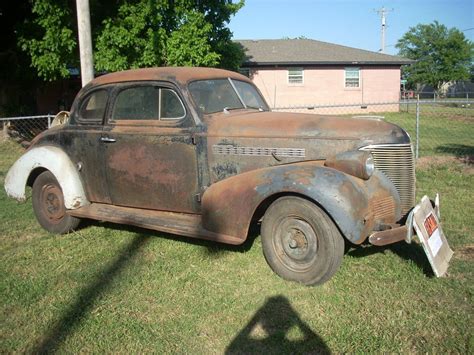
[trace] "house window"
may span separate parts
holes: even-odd
[[[303,69],[301,68],[291,68],[293,69],[288,69],[288,83],[291,84],[303,84]]]
[[[249,78],[250,78],[250,68],[241,68],[237,71],[239,71],[239,73]]]
[[[345,68],[345,87],[348,88],[356,88],[360,87],[360,72],[359,68]]]

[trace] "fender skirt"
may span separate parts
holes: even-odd
[[[25,191],[27,181],[33,169],[42,168],[49,170],[55,177],[58,181],[62,190],[64,197],[64,201],[66,209],[75,209],[90,204],[86,197],[78,171],[65,152],[59,148],[52,146],[41,146],[29,150],[15,162],[8,172],[5,181],[5,188],[7,195],[20,201],[26,200]]]
[[[374,218],[369,206],[371,197],[378,195],[393,197],[395,208],[392,223],[400,217],[400,201],[394,185],[378,171],[367,181],[346,174],[337,170],[322,166],[314,161],[294,164],[278,166],[251,171],[228,178],[211,185],[204,193],[202,199],[202,219],[203,227],[210,231],[234,236],[245,241],[251,221],[258,207],[268,198],[282,194],[293,194],[305,197],[315,202],[324,209],[333,220],[345,237],[354,244],[361,244],[374,228]]]

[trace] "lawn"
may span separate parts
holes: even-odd
[[[474,347],[472,311],[473,298],[474,212],[473,168],[453,158],[420,160],[417,176],[418,196],[441,192],[443,227],[455,254],[447,278],[435,278],[420,247],[403,243],[383,248],[369,245],[348,250],[338,274],[326,284],[311,288],[285,281],[276,276],[265,263],[258,234],[242,247],[232,247],[108,223],[92,222],[77,232],[61,236],[47,234],[35,221],[30,200],[21,204],[7,198],[2,188],[0,192],[0,294],[1,300],[0,353],[57,351],[63,353],[90,352],[118,352],[197,353],[270,353],[369,352],[472,353]],[[0,142],[0,182],[2,186],[7,169],[22,152],[22,148],[10,141]]]
[[[442,104],[425,103],[420,105],[419,138],[419,156],[423,157],[437,155],[455,155],[462,158],[469,156],[474,156],[474,102],[472,108],[465,107],[455,104],[459,106],[450,106],[446,103]],[[414,141],[416,140],[416,109],[415,105],[400,105],[401,112],[390,112],[384,114],[386,120],[397,124],[407,130]]]

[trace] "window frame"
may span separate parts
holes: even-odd
[[[248,78],[250,78],[251,74],[251,68],[247,67],[243,67],[238,69],[239,74],[243,75]]]
[[[287,68],[287,84],[291,86],[299,86],[304,85],[304,68],[302,67],[295,67],[291,68]],[[301,82],[291,82],[290,80],[291,74],[290,76],[290,71],[301,71],[301,75],[294,75],[293,73],[293,77],[296,76],[301,76]]]
[[[175,90],[172,89],[167,87],[159,86],[159,121],[177,121],[181,120],[186,117],[187,113],[186,108],[183,101],[182,101],[180,97]],[[163,118],[161,117],[162,109],[162,91],[164,90],[168,90],[172,92],[177,98],[181,104],[182,107],[184,112],[182,116],[174,118]]]
[[[355,90],[357,90],[361,88],[361,68],[359,67],[345,67],[344,70],[344,89]],[[357,70],[358,74],[357,80],[357,86],[348,86],[347,83],[347,79],[355,79],[353,78],[348,78],[347,75],[348,71],[351,71],[349,70],[355,71],[353,70]]]

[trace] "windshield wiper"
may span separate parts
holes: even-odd
[[[224,107],[223,110],[224,113],[228,114],[230,112],[228,111],[240,109],[244,109],[244,107]]]
[[[265,111],[262,106],[257,107],[251,106],[247,106],[248,109],[252,109],[259,110],[261,112]]]

